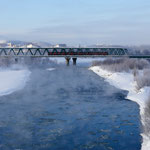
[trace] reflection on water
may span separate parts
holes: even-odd
[[[125,99],[126,93],[125,91],[121,91],[111,86],[96,75],[85,68],[79,67],[63,67],[65,68],[58,67],[55,71],[50,71],[39,69],[34,69],[31,76],[30,83],[27,84],[26,88],[21,91],[0,98],[0,150],[11,150],[15,149],[28,150],[95,150],[139,150],[141,141],[139,126],[139,114],[138,106],[134,103]]]

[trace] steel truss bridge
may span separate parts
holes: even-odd
[[[150,58],[150,56],[138,56],[130,55],[128,54],[128,50],[124,48],[0,48],[0,56],[7,57],[24,57],[28,56],[33,57],[65,57],[66,59],[66,63],[69,64],[69,61],[71,57],[73,60],[73,64],[76,64],[76,59],[79,57],[121,57],[138,58]]]
[[[96,57],[112,55],[114,56],[127,55],[127,49],[121,48],[0,48],[0,56],[29,56],[44,57],[48,56],[49,57],[64,57],[68,56],[73,57],[71,56],[82,57]]]

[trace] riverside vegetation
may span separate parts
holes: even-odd
[[[107,70],[113,72],[132,72],[134,76],[134,80],[136,81],[137,87],[136,85],[137,90],[139,90],[144,87],[146,86],[150,86],[150,64],[149,60],[141,59],[131,59],[127,58],[121,59],[112,59],[110,58],[103,61],[94,61],[92,64],[92,66],[100,66],[102,69]]]

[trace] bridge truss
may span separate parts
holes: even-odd
[[[0,48],[0,56],[25,56],[42,57],[95,57],[118,56],[124,56],[128,55],[128,53],[127,49],[121,48]]]

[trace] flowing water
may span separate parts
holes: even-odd
[[[6,96],[0,97],[0,150],[140,150],[141,144],[139,110],[138,105],[135,103],[126,99],[127,92],[117,89],[106,82],[101,78],[83,66],[71,67],[61,67],[57,66],[56,70],[50,71],[44,69],[33,69],[30,77],[30,81],[27,83],[25,88],[10,95]]]

